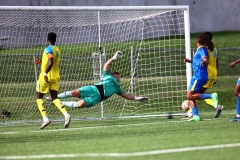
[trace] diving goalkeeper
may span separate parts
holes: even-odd
[[[102,80],[99,82],[93,85],[88,86],[84,86],[80,88],[70,91],[68,91],[58,94],[58,98],[61,99],[72,97],[77,97],[81,99],[77,102],[73,101],[62,101],[63,105],[67,107],[73,107],[77,108],[77,107],[81,108],[86,107],[91,107],[99,103],[100,102],[105,100],[110,97],[114,94],[116,93],[117,94],[123,98],[131,100],[144,101],[148,100],[148,97],[140,96],[136,96],[128,94],[123,91],[120,86],[120,73],[116,72],[110,72],[110,65],[119,58],[123,55],[123,53],[119,51],[117,51],[112,58],[109,59],[104,65],[103,71],[102,74]],[[51,100],[51,97],[46,97],[46,99]]]

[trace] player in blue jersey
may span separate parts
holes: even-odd
[[[84,86],[80,88],[71,91],[67,91],[63,93],[58,94],[58,99],[62,99],[70,97],[78,97],[80,100],[78,102],[70,101],[62,101],[63,105],[67,107],[83,108],[84,107],[91,107],[99,103],[100,102],[105,100],[110,97],[114,94],[116,93],[117,94],[123,98],[131,100],[144,101],[148,100],[148,98],[143,96],[138,97],[138,96],[131,95],[123,91],[120,86],[120,74],[117,72],[110,72],[110,65],[116,60],[122,56],[122,52],[118,51],[117,51],[114,56],[107,61],[104,65],[102,76],[102,80],[100,82],[93,85],[88,86]],[[48,100],[51,100],[51,97],[47,97]]]
[[[240,77],[239,77],[236,84],[235,88],[234,93],[237,97],[236,112],[237,116],[236,114],[236,117],[232,118],[231,122],[232,120],[232,122],[236,121],[240,121]],[[230,67],[233,68],[236,64],[240,62],[240,59],[239,59],[235,61],[230,63]]]
[[[203,35],[199,35],[196,41],[197,50],[194,56],[192,61],[186,58],[184,60],[185,64],[187,62],[192,63],[193,75],[193,76],[189,85],[187,95],[187,99],[192,101],[193,102],[192,111],[193,117],[188,120],[193,121],[199,121],[202,119],[201,118],[198,114],[196,100],[213,99],[214,103],[214,105],[218,106],[218,97],[217,93],[209,94],[203,94],[202,95],[201,90],[208,80],[208,68],[209,58],[208,49],[213,51],[214,46],[212,42],[206,37]]]
[[[208,49],[209,56],[208,73],[208,81],[203,87],[200,92],[203,93],[208,89],[213,87],[213,86],[216,82],[218,67],[219,66],[218,59],[218,54],[216,48],[213,49],[215,50],[211,50],[206,46]],[[216,108],[216,113],[215,118],[218,118],[220,116],[223,109],[223,106],[221,105],[216,106],[214,105],[214,101],[211,99],[205,99],[204,101],[208,104]],[[205,36],[211,41],[212,41],[212,37],[213,37],[212,33],[207,31],[201,34]],[[192,109],[190,108],[187,113],[187,116],[181,120],[187,120],[191,118],[192,116]],[[188,61],[191,63],[191,62],[189,59]]]
[[[61,111],[65,118],[64,128],[65,128],[69,127],[70,121],[70,116],[63,105],[57,97],[57,96],[59,89],[59,84],[60,76],[59,67],[61,55],[60,50],[55,44],[57,35],[52,32],[48,34],[47,41],[49,46],[45,49],[42,55],[42,60],[40,60],[36,59],[35,63],[40,64],[41,64],[41,71],[36,87],[36,101],[40,112],[43,118],[43,122],[39,129],[43,129],[44,128],[51,123],[47,115],[43,99],[43,95],[46,93],[50,92],[53,102],[57,108]]]

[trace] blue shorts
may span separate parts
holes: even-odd
[[[237,85],[240,85],[240,76],[237,82]]]
[[[190,90],[194,92],[199,92],[207,82],[209,80],[207,79],[203,80],[205,79],[200,80],[202,79],[198,80],[194,78],[192,78],[190,84],[188,88],[188,90]]]

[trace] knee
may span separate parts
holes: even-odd
[[[81,108],[82,108],[86,107],[86,103],[82,100],[81,99],[78,103],[78,107]]]
[[[186,98],[189,100],[191,100],[192,97],[191,94],[187,94]]]
[[[71,95],[74,97],[79,97],[80,95],[80,91],[78,90],[73,90],[72,92],[71,90]]]

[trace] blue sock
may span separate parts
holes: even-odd
[[[195,106],[193,107],[192,108],[192,112],[193,116],[198,116],[198,110],[196,106]]]
[[[240,115],[240,97],[237,97],[237,101],[236,110],[237,114]]]
[[[78,102],[70,101],[63,101],[62,103],[65,105],[63,106],[76,108],[78,107]]]
[[[67,91],[62,93],[61,93],[56,96],[60,99],[62,99],[72,97],[71,91]]]
[[[201,94],[200,97],[201,100],[206,99],[212,99],[212,94]]]

